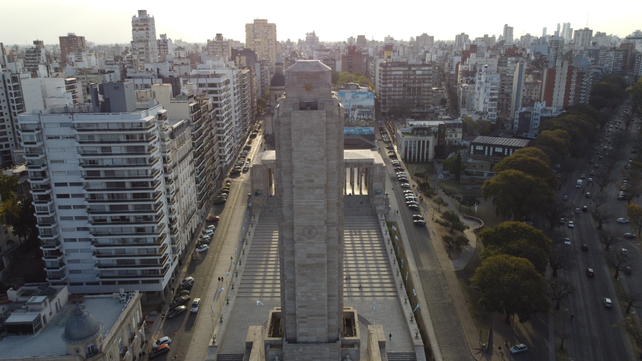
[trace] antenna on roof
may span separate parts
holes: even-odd
[[[586,26],[588,28],[589,17],[590,13],[587,13],[587,17]]]

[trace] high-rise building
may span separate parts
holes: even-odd
[[[576,48],[586,48],[592,45],[591,44],[591,43],[593,32],[594,31],[588,28],[584,28],[584,29],[575,30],[573,38],[573,41]]]
[[[245,25],[246,41],[246,47],[256,52],[260,61],[261,60],[265,59],[269,61],[270,71],[274,74],[277,52],[277,38],[276,25],[273,23],[268,23],[268,19],[255,19],[253,23]]]
[[[220,60],[225,61],[229,61],[232,57],[232,41],[229,39],[224,39],[222,34],[217,33],[215,38],[212,40],[207,39],[207,53],[210,55],[218,56]]]
[[[379,100],[379,111],[384,114],[389,115],[413,114],[417,116],[426,115],[432,106],[432,88],[434,83],[433,72],[433,64],[411,64],[407,62],[397,62],[387,61],[378,64],[376,89]]]
[[[341,71],[355,74],[357,73],[364,74],[365,66],[365,59],[362,53],[357,46],[353,45],[346,48],[347,53],[342,54],[341,65]]]
[[[3,70],[6,66],[6,54],[5,49],[3,43],[0,42],[0,70]]]
[[[172,243],[172,235],[178,231],[175,227],[175,215],[184,212],[172,186],[176,180],[170,170],[174,168],[171,162],[180,162],[179,168],[189,164],[190,158],[180,159],[178,154],[169,154],[171,135],[166,132],[174,132],[177,144],[173,149],[180,149],[179,143],[184,142],[183,132],[191,133],[189,125],[172,127],[166,120],[166,111],[159,105],[151,105],[146,109],[137,109],[133,83],[102,83],[100,87],[104,102],[98,103],[98,89],[92,88],[92,104],[21,114],[19,121],[31,189],[47,277],[47,281],[54,285],[67,285],[71,293],[107,293],[138,290],[163,296],[169,293],[169,283],[179,262],[181,245]],[[192,205],[181,203],[188,208]]]
[[[522,108],[522,101],[524,88],[525,74],[526,63],[522,61],[516,64],[514,71],[512,90],[511,99],[509,118],[513,120],[516,115],[516,111]]]
[[[168,38],[166,34],[160,34],[160,39],[157,40],[157,44],[159,56],[159,61],[164,62],[168,60],[168,56],[172,55],[174,50],[174,45],[172,39]]]
[[[460,33],[462,34],[457,34],[455,38],[455,48],[462,49],[465,45],[469,40],[469,35],[468,35],[464,33]]]
[[[61,36],[59,37],[61,56],[61,62],[67,63],[69,54],[73,52],[86,52],[87,50],[86,41],[84,36],[77,36],[73,33],[68,33],[67,36]]]
[[[503,37],[505,44],[513,44],[513,27],[509,26],[507,25],[509,24],[505,24],[503,30]]]
[[[144,70],[146,62],[152,64],[158,62],[159,56],[154,17],[148,15],[146,10],[138,10],[138,16],[132,16],[132,53],[135,57],[136,67],[139,70]]]
[[[500,76],[492,66],[484,65],[478,68],[476,75],[474,99],[474,109],[481,119],[490,121],[491,123],[495,123],[497,119],[499,90]]]
[[[588,101],[591,84],[590,60],[582,55],[573,56],[572,51],[570,51],[566,54],[558,59],[554,68],[545,69],[543,76],[542,89],[540,96],[540,101],[544,102],[546,107],[554,107],[559,109],[581,103],[585,105]]]
[[[49,73],[48,69],[47,64],[46,52],[44,46],[44,42],[40,40],[33,40],[34,47],[25,50],[24,61],[24,66],[27,71],[31,72],[33,77],[46,77]]]
[[[547,35],[547,27],[543,27],[542,34],[542,38],[545,38]]]
[[[417,49],[425,48],[434,46],[434,36],[430,36],[426,33],[424,33],[416,37],[416,45]]]

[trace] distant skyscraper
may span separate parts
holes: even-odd
[[[554,36],[559,37],[560,35],[560,25],[558,22],[556,30],[554,34]]]
[[[593,32],[594,31],[588,28],[584,28],[584,29],[575,30],[573,38],[574,43],[576,48],[585,48],[590,46]]]
[[[158,62],[158,50],[155,26],[155,19],[151,16],[148,15],[146,10],[138,10],[138,16],[132,16],[132,54],[137,57],[138,65],[137,67],[139,70],[144,69],[144,63],[154,63]]]
[[[543,38],[546,37],[547,33],[547,27],[543,27],[542,36]]]
[[[6,66],[6,55],[3,43],[0,42],[0,70],[5,68]]]
[[[513,27],[509,26],[506,24],[505,23],[503,30],[503,37],[506,45],[507,44],[512,44],[513,42]]]
[[[253,50],[257,53],[259,60],[265,59],[269,61],[270,70],[273,74],[275,68],[277,49],[276,25],[272,23],[268,23],[268,19],[255,19],[254,22],[245,26],[246,36],[246,48]]]
[[[74,52],[83,52],[87,50],[85,38],[84,36],[77,36],[73,33],[68,33],[67,36],[61,36],[59,37],[61,56],[61,60],[63,63],[67,63],[69,53]]]

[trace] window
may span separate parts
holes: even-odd
[[[74,217],[68,216],[63,216],[65,217],[60,217],[61,221],[73,221]]]
[[[65,198],[70,198],[70,195],[68,194],[58,194],[57,193],[56,198],[60,199]]]
[[[71,198],[84,198],[84,194],[71,194]]]
[[[54,186],[57,187],[64,187],[68,186],[68,183],[64,182],[59,182],[61,183],[54,183]]]
[[[68,209],[72,209],[72,206],[66,205],[59,205],[58,208],[59,210]]]
[[[495,150],[495,152],[499,152],[499,153],[503,152],[503,148],[499,147],[496,147]]]

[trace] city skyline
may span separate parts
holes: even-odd
[[[456,9],[471,9],[464,13],[460,11],[449,16],[438,15],[454,13],[451,4],[430,4],[414,1],[405,4],[404,9],[391,13],[383,3],[381,8],[364,8],[360,3],[342,4],[342,8],[314,7],[313,18],[305,11],[295,12],[301,5],[288,0],[274,8],[263,2],[249,2],[242,10],[231,3],[220,3],[215,6],[179,7],[152,1],[116,1],[99,3],[76,0],[29,0],[3,4],[3,13],[16,15],[7,17],[0,24],[0,41],[7,45],[29,45],[36,39],[43,40],[46,45],[58,44],[58,36],[74,33],[97,45],[101,44],[128,43],[132,41],[131,20],[138,10],[145,10],[156,19],[156,35],[165,34],[173,40],[204,43],[220,32],[227,39],[245,42],[245,25],[256,19],[265,19],[277,25],[277,41],[305,39],[305,34],[314,31],[322,42],[343,41],[352,36],[365,35],[367,39],[383,40],[387,36],[406,41],[424,33],[434,36],[436,40],[454,40],[455,35],[463,32],[473,38],[485,35],[500,37],[505,23],[514,28],[513,35],[517,39],[527,33],[540,37],[545,26],[549,35],[553,34],[558,24],[570,23],[573,30],[584,28],[587,22],[590,29],[623,38],[639,28],[635,11],[627,11],[622,8],[604,8],[602,4],[594,0],[583,3],[582,10],[570,3],[547,1],[527,11],[510,9],[511,3],[498,2],[492,6],[480,7],[477,2],[466,1]],[[28,21],[18,14],[28,14]]]

